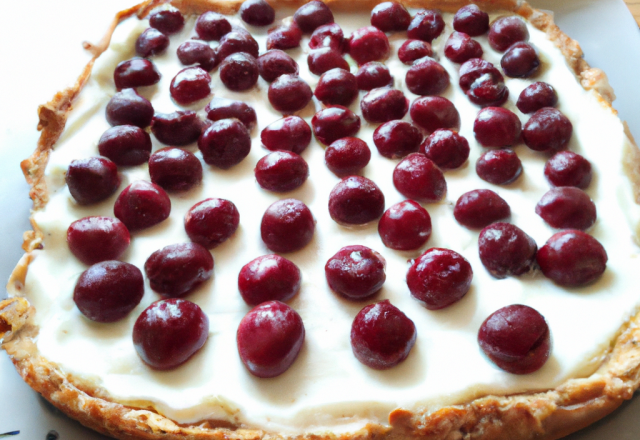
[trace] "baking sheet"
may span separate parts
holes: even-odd
[[[19,162],[33,152],[38,138],[36,108],[58,91],[71,84],[90,58],[80,45],[83,40],[95,42],[102,37],[115,12],[131,5],[136,0],[60,0],[54,1],[38,0],[29,2],[3,2],[4,23],[0,28],[0,59],[4,60],[0,75],[0,89],[2,100],[0,107],[0,228],[2,239],[0,243],[0,280],[3,285],[21,255],[22,232],[29,228],[28,217],[31,203],[27,196],[28,188],[19,169]],[[628,122],[632,133],[640,138],[640,90],[637,79],[640,71],[640,31],[622,0],[531,0],[531,4],[538,8],[554,10],[557,23],[567,34],[579,41],[591,65],[605,70],[618,97],[614,104],[622,119]],[[95,440],[108,438],[85,428],[62,414],[32,391],[19,377],[5,353],[0,352],[0,434],[20,430],[15,439],[41,440]],[[571,440],[597,440],[613,438],[620,440],[637,440],[640,436],[640,398],[636,397],[610,416],[586,429],[567,438]]]

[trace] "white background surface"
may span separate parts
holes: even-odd
[[[80,45],[83,40],[97,42],[104,33],[115,12],[131,5],[136,0],[57,0],[39,0],[28,2],[3,2],[3,24],[0,28],[0,59],[3,65],[0,74],[0,238],[0,284],[4,284],[21,255],[22,232],[29,228],[28,217],[31,203],[27,196],[28,188],[19,169],[19,162],[33,152],[37,139],[37,106],[51,98],[55,92],[71,85],[89,58]],[[619,111],[621,118],[627,121],[636,137],[640,138],[640,88],[638,82],[640,67],[640,32],[622,0],[531,0],[535,7],[555,10],[556,22],[567,34],[580,42],[590,65],[604,69],[618,97],[614,105]],[[3,351],[0,355],[0,434],[8,431],[21,430],[16,439],[44,440],[49,430],[57,430],[61,440],[86,440],[107,439],[70,420],[53,408],[22,382]],[[610,416],[581,432],[570,436],[570,440],[598,440],[602,439],[633,440],[640,438],[640,398],[635,398]]]

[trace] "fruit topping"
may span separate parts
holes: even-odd
[[[212,255],[206,248],[197,243],[180,243],[167,246],[152,253],[146,261],[144,267],[145,273],[150,282],[150,287],[155,291],[166,297],[182,297],[192,292],[201,284],[210,278],[213,272],[214,262]]]
[[[101,155],[106,157],[113,161],[117,166],[132,166],[139,165],[148,161],[152,148],[151,140],[149,134],[137,126],[129,125],[120,125],[109,128],[105,131],[100,138],[98,144],[98,149]]]
[[[458,168],[466,162],[469,156],[470,150],[468,142],[465,138],[455,131],[448,129],[438,129],[425,139],[420,146],[420,152],[430,159],[439,167],[444,170]]]
[[[163,10],[151,14],[149,17],[149,23],[151,27],[156,29],[166,35],[174,34],[182,30],[184,26],[184,18],[180,12],[176,10]]]
[[[535,212],[553,228],[562,229],[572,229],[585,230],[591,227],[595,222],[597,216],[596,211],[596,206],[587,194],[579,188],[571,187],[557,187],[550,190],[544,194],[536,206]]]
[[[103,261],[118,259],[128,247],[130,243],[130,235],[128,230],[124,224],[119,219],[108,217],[92,216],[83,218],[71,223],[67,231],[67,242],[70,250],[75,257],[85,264],[90,265]]]
[[[317,0],[313,0],[299,7],[294,15],[294,19],[301,30],[305,33],[311,33],[317,28],[323,25],[334,22],[334,18],[332,12],[326,4]]]
[[[370,297],[380,290],[386,279],[384,258],[377,252],[365,246],[355,245],[344,247],[328,260],[325,266],[325,273],[328,285],[333,291],[350,300],[361,300]]]
[[[276,254],[260,256],[242,267],[238,277],[238,289],[243,299],[248,305],[255,306],[267,301],[280,301],[285,302],[292,298],[299,292],[301,283],[301,273],[299,268],[292,262]]]
[[[219,70],[220,79],[229,90],[236,91],[243,91],[255,86],[259,76],[258,64],[256,60],[252,55],[242,52],[238,52],[230,55],[221,62]]]
[[[417,125],[425,130],[430,134],[441,128],[449,128],[457,131],[460,127],[460,115],[452,102],[445,98],[438,96],[424,96],[416,99],[412,104],[410,110],[410,115],[413,122]]]
[[[151,180],[154,184],[158,185],[167,191],[185,191],[192,188],[201,182],[203,174],[202,170],[202,166],[199,160],[193,153],[179,148],[171,147],[165,147],[152,154],[149,160],[149,172]]]
[[[480,259],[490,274],[496,278],[501,279],[511,275],[521,275],[530,271],[535,265],[537,246],[534,240],[521,229],[510,223],[498,222],[485,227],[480,233],[478,241]]]
[[[545,107],[535,112],[524,126],[522,133],[522,137],[526,145],[533,150],[538,151],[549,151],[554,152],[567,146],[571,137],[573,129],[572,124],[567,117],[555,108]]]
[[[154,114],[154,110],[150,101],[141,96],[133,89],[123,89],[112,97],[106,107],[105,115],[108,123],[113,126],[122,125],[133,125],[142,128],[149,126]]]
[[[394,1],[387,1],[377,5],[372,9],[371,16],[371,25],[377,28],[383,32],[406,31],[411,21],[411,15],[403,5]]]
[[[312,96],[312,91],[308,84],[297,75],[285,74],[278,77],[269,85],[268,94],[269,101],[274,108],[284,114],[296,112],[306,107],[311,100]]]
[[[452,62],[461,64],[473,58],[481,58],[483,54],[482,48],[478,42],[472,39],[468,34],[455,31],[449,36],[445,44],[444,51],[445,56]]]
[[[453,26],[456,31],[464,33],[470,36],[479,36],[485,34],[489,29],[489,17],[487,13],[480,10],[479,6],[472,4],[470,4],[459,9],[456,13],[453,20]]]
[[[143,58],[133,58],[119,63],[114,71],[114,79],[115,85],[118,90],[153,85],[160,81],[160,74],[152,62]]]
[[[407,37],[410,39],[417,39],[431,43],[435,39],[441,34],[445,26],[443,18],[439,12],[432,10],[420,10],[413,17],[407,31]]]
[[[504,82],[504,78],[497,68],[490,62],[477,58],[472,58],[461,65],[459,73],[460,75],[459,84],[471,102],[480,106],[499,106],[505,103],[509,95],[509,91]]]
[[[280,150],[290,151],[299,154],[306,149],[310,142],[312,134],[311,129],[304,119],[298,116],[288,116],[272,123],[261,131],[261,140],[263,145],[268,149],[273,151]]]
[[[259,56],[257,60],[259,72],[260,76],[267,82],[272,82],[281,75],[288,74],[298,75],[298,63],[284,51],[277,49],[272,49]]]
[[[235,232],[239,224],[239,213],[235,205],[230,201],[223,199],[213,198],[209,198],[197,203],[191,207],[185,216],[184,223],[186,232],[191,241],[199,244],[209,249],[214,248],[221,244],[231,237]]]
[[[562,151],[557,153],[548,160],[544,168],[544,173],[548,181],[554,186],[571,186],[583,189],[587,188],[591,182],[592,174],[591,165],[589,161],[580,155],[570,151]]]
[[[334,68],[322,74],[317,85],[314,93],[317,99],[326,105],[338,105],[347,106],[351,104],[358,95],[358,89],[356,77],[348,71],[340,68]]]
[[[442,172],[433,161],[422,154],[414,153],[408,156],[398,163],[393,172],[393,183],[397,190],[407,198],[416,200],[426,203],[433,203],[438,202],[443,199],[446,193],[447,186]]]
[[[311,36],[309,43],[309,49],[318,49],[327,47],[338,51],[342,51],[344,39],[344,35],[340,26],[336,23],[331,23],[318,27]]]
[[[373,61],[364,64],[359,68],[356,74],[357,83],[360,90],[371,90],[373,89],[392,85],[392,79],[388,68],[382,63]]]
[[[169,39],[166,35],[153,27],[152,27],[145,30],[137,39],[135,45],[135,50],[138,55],[142,57],[147,57],[160,54],[166,50],[169,45]]]
[[[307,206],[301,201],[294,199],[283,199],[275,202],[268,208],[263,216],[261,223],[261,235],[262,239],[268,248],[275,252],[283,253],[292,252],[302,249],[312,240],[315,228],[315,221],[311,212]]]
[[[157,185],[150,182],[140,180],[132,183],[123,190],[118,197],[114,206],[114,215],[125,224],[130,231],[141,230],[157,224],[168,218],[171,210],[171,202],[169,197],[163,189]]]
[[[503,52],[515,43],[521,41],[525,42],[529,40],[529,33],[526,24],[520,17],[514,16],[509,16],[496,19],[491,25],[488,38],[490,46],[496,51]]]
[[[387,87],[373,89],[365,94],[360,103],[363,116],[368,122],[375,123],[382,123],[397,119],[402,119],[407,112],[409,105],[409,101],[401,91]]]
[[[305,160],[297,154],[290,151],[276,151],[266,155],[258,161],[255,170],[255,176],[258,183],[261,187],[267,190],[277,192],[287,192],[298,188],[305,182],[309,174],[309,167]]]
[[[264,0],[245,0],[240,7],[240,15],[243,21],[250,25],[257,26],[266,26],[272,24],[275,19],[275,11],[272,6]]]
[[[442,65],[427,56],[414,62],[407,72],[405,79],[407,87],[412,93],[419,95],[437,95],[441,93],[448,87],[450,82],[449,75]]]
[[[386,59],[389,55],[390,50],[388,38],[385,33],[373,26],[367,26],[354,31],[349,41],[349,53],[354,60],[360,65],[364,64],[370,61],[380,61]]]
[[[205,107],[205,111],[209,120],[216,121],[223,119],[235,118],[242,122],[248,130],[252,130],[257,124],[257,118],[255,110],[249,105],[242,101],[238,101],[225,98],[215,98]]]
[[[426,210],[416,202],[412,200],[405,200],[394,205],[387,209],[381,218],[378,225],[378,231],[384,245],[389,248],[403,251],[416,250],[423,246],[431,236],[432,228],[431,220],[430,216]]]
[[[517,42],[512,45],[503,56],[501,60],[501,65],[505,74],[510,77],[520,77],[527,78],[533,75],[538,69],[540,65],[540,62],[537,51],[531,44],[524,42]]]
[[[431,44],[420,40],[413,40],[409,39],[402,44],[398,50],[398,57],[403,64],[412,65],[414,61],[426,57],[431,57],[433,53]]]
[[[203,69],[199,67],[188,67],[178,72],[171,82],[170,92],[173,99],[178,103],[182,105],[187,105],[206,97],[211,93],[210,83],[211,79],[210,75]]]
[[[217,49],[217,55],[221,61],[223,61],[232,54],[239,53],[245,53],[255,58],[259,57],[259,46],[257,42],[248,32],[240,31],[232,31],[223,36]]]
[[[371,180],[361,176],[349,176],[342,179],[332,190],[329,197],[329,212],[332,219],[338,223],[344,225],[361,225],[380,218],[384,211],[385,198],[382,192],[376,184]]]
[[[480,178],[490,183],[498,185],[502,185],[511,183],[517,179],[522,173],[522,163],[514,151],[509,149],[502,150],[491,150],[486,152],[481,155],[476,164],[476,172]]]
[[[108,159],[99,157],[90,157],[90,158],[74,160],[70,163],[65,177],[68,188],[71,195],[79,204],[86,205],[96,203],[104,200],[114,194],[120,184],[120,177],[118,176],[117,165]]]
[[[506,219],[512,214],[508,203],[493,191],[485,189],[479,189],[464,193],[457,201],[454,210],[454,218],[462,225],[471,229],[481,229],[495,222]]]
[[[299,47],[302,36],[302,32],[298,26],[293,20],[292,22],[285,23],[275,28],[269,30],[267,37],[267,49],[270,50],[275,49],[284,50]]]
[[[228,169],[239,163],[249,154],[251,147],[251,138],[248,130],[243,123],[236,119],[222,119],[211,124],[202,134],[198,140],[198,147],[202,153],[204,161],[208,164],[223,169]]]
[[[311,121],[313,132],[317,140],[323,144],[328,145],[341,138],[354,136],[360,129],[360,117],[350,110],[341,106],[332,106],[321,110],[315,114]]]
[[[384,157],[391,159],[396,159],[404,157],[409,154],[417,152],[423,137],[419,129],[409,122],[398,120],[393,120],[378,126],[374,132],[373,137],[373,141],[380,154]]]
[[[321,75],[329,70],[339,68],[348,71],[349,69],[349,64],[343,57],[341,52],[328,47],[312,50],[311,50],[307,58],[307,61],[310,72],[316,75]]]
[[[371,156],[371,152],[367,144],[360,139],[352,137],[347,137],[334,141],[325,151],[325,162],[328,168],[336,175],[341,176],[356,174],[369,163]]]
[[[195,28],[196,32],[201,39],[206,41],[219,40],[226,34],[232,31],[232,27],[228,20],[221,14],[211,11],[207,11],[198,17]]]
[[[184,146],[197,141],[201,134],[203,129],[203,124],[194,111],[177,111],[169,114],[157,113],[154,116],[151,123],[151,130],[158,141],[166,145],[179,146]]]
[[[504,147],[514,145],[519,141],[522,128],[521,123],[517,115],[511,111],[507,109],[499,107],[487,107],[480,110],[475,120],[473,129],[476,140],[484,147]]]
[[[554,88],[549,84],[542,82],[535,82],[524,89],[519,96],[516,105],[521,112],[526,113],[532,113],[545,107],[554,107],[558,101],[558,97]]]

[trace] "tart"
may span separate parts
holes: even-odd
[[[55,246],[44,238],[43,230],[46,230],[45,221],[38,219],[38,211],[52,205],[53,195],[51,182],[45,178],[45,168],[49,153],[63,129],[67,116],[74,117],[74,112],[69,110],[70,103],[74,100],[76,111],[81,107],[83,96],[80,89],[86,84],[85,90],[89,90],[88,85],[92,80],[89,76],[90,66],[75,88],[58,95],[51,103],[41,108],[41,125],[44,129],[39,149],[33,157],[24,163],[25,172],[32,186],[32,194],[36,211],[34,215],[34,232],[30,234],[25,244],[27,253],[12,275],[10,286],[14,299],[3,303],[2,316],[6,329],[10,331],[5,337],[4,347],[8,351],[21,374],[30,385],[59,407],[88,426],[98,430],[120,438],[165,438],[169,435],[175,438],[190,434],[197,438],[213,438],[221,435],[243,437],[253,437],[277,435],[288,436],[294,435],[284,427],[280,426],[253,424],[245,419],[245,414],[253,412],[228,405],[223,400],[215,403],[227,412],[223,418],[218,414],[212,417],[193,417],[177,414],[174,408],[167,408],[152,399],[113,397],[117,393],[105,386],[104,377],[97,380],[85,374],[69,373],[69,368],[49,359],[38,346],[39,340],[43,335],[37,316],[28,301],[37,302],[32,295],[23,296],[22,292],[31,290],[27,275],[28,269],[33,275],[38,259],[43,260],[39,255],[38,247],[44,246],[45,251]],[[636,355],[634,348],[634,327],[633,320],[616,332],[619,324],[611,331],[611,337],[590,353],[598,353],[593,362],[581,366],[582,370],[573,372],[573,377],[587,377],[577,379],[563,380],[556,385],[541,385],[539,376],[531,378],[529,384],[515,392],[519,394],[508,397],[499,397],[505,394],[513,394],[514,391],[499,391],[480,388],[471,395],[467,394],[444,403],[424,402],[412,406],[401,404],[399,409],[393,408],[389,410],[382,404],[379,412],[373,404],[368,403],[369,418],[362,416],[362,409],[356,418],[353,408],[357,407],[357,402],[350,403],[350,409],[339,408],[339,412],[344,412],[352,416],[341,421],[340,426],[329,428],[323,427],[317,420],[311,424],[315,426],[306,432],[315,435],[329,436],[333,433],[346,436],[356,430],[358,436],[386,435],[392,437],[407,437],[419,435],[428,438],[454,438],[458,435],[467,435],[479,438],[526,438],[539,437],[556,438],[580,428],[605,415],[619,405],[624,398],[629,398],[636,387],[635,372],[637,368]],[[529,18],[534,26],[547,32],[560,47],[570,66],[582,81],[582,86],[591,91],[602,107],[611,113],[610,104],[612,93],[606,83],[606,79],[601,72],[590,68],[581,60],[578,46],[557,30],[553,25],[548,16],[532,10],[525,5],[515,5],[507,3],[499,5],[501,9],[516,11],[521,15]],[[387,255],[391,252],[378,241],[374,230],[372,235],[377,241],[369,242],[363,238],[361,243],[370,243],[372,248],[379,250],[384,254],[389,265],[387,270],[388,276],[401,274],[399,284],[395,284],[376,299],[384,299],[389,295],[394,300],[393,294],[408,296],[408,292],[403,287],[405,269],[397,265],[392,267],[392,259]],[[202,12],[202,8],[212,9],[231,14],[238,5],[220,4],[205,5],[189,3],[175,5],[185,13]],[[383,384],[387,387],[394,386],[406,387],[406,384],[398,383],[397,377],[404,374],[399,370],[389,370],[396,378],[392,384],[384,383],[384,376],[373,376],[369,370],[355,363],[347,368],[355,367],[359,374]],[[303,261],[296,261],[303,269],[303,278],[308,277],[296,303],[291,303],[294,308],[301,308],[306,286],[311,291],[309,284],[325,285],[321,275],[319,282],[312,271],[305,270]],[[237,252],[238,248],[231,247],[214,254],[218,271],[213,283],[215,287],[224,284],[224,275],[225,253]],[[626,169],[633,183],[633,173],[637,168],[635,160],[635,146],[621,137],[625,149]],[[329,231],[340,230],[329,218],[328,213],[318,210],[308,201],[319,224],[326,224],[335,227]],[[256,387],[261,387],[276,386],[287,381],[287,374],[302,373],[299,365],[305,358],[301,358],[278,382],[273,381],[271,386],[257,383]],[[433,211],[449,209],[447,222],[453,222],[450,205],[443,203],[436,206],[429,204],[425,205],[435,219],[439,218]],[[144,17],[156,4],[148,4],[122,13],[120,18],[136,13]],[[330,300],[351,311],[350,318],[361,308],[334,296],[329,296]],[[236,352],[233,347],[222,358],[237,365],[240,374],[247,375],[236,357]],[[255,144],[252,148],[253,155],[244,160],[245,173],[253,165],[262,154],[254,155],[261,148]],[[434,242],[435,234],[442,234],[447,229],[443,220],[434,223],[434,236],[428,246],[441,245],[442,241]],[[409,299],[405,304],[413,305],[399,307],[411,316],[411,307],[428,316],[415,301]],[[467,137],[471,142],[474,138],[469,129],[472,119],[462,117],[462,130],[466,129]],[[241,222],[241,230],[253,238],[255,243],[261,243],[256,231],[249,231],[250,227]],[[622,197],[632,201],[633,187],[627,182],[628,187],[621,186]],[[476,273],[476,280],[482,277],[481,272],[485,270],[477,259],[471,261]],[[106,54],[98,60],[93,74],[99,79],[100,62],[107,63]],[[427,354],[418,350],[404,362],[415,361],[415,357],[422,358]],[[183,366],[188,368],[203,357],[205,353],[200,353]],[[562,340],[554,334],[554,351],[562,347]],[[417,257],[420,253],[415,254],[390,254],[397,259],[398,255],[405,259]],[[307,350],[313,342],[312,326],[308,328]],[[447,4],[430,4],[424,6],[455,10]],[[467,363],[475,368],[479,365],[474,359],[463,360],[456,365]],[[456,197],[461,194],[463,190],[457,190],[450,184],[448,191]],[[347,232],[361,235],[372,232],[366,228]],[[402,74],[398,74],[395,80],[398,88],[404,86]],[[147,305],[158,296],[147,290]],[[383,191],[388,198],[394,192],[393,187],[387,185],[388,190],[383,187]],[[463,300],[468,302],[475,296],[480,297],[480,292],[473,292]],[[277,403],[284,408],[276,408],[278,413],[286,413],[286,405],[281,401]],[[472,144],[472,150],[478,156],[482,147]],[[350,243],[344,243],[327,250],[332,255],[338,248]],[[53,154],[48,166],[53,167],[58,159]],[[345,336],[336,334],[330,337],[346,342]],[[540,246],[552,233],[545,231],[546,236],[538,241]],[[157,245],[144,255],[142,262],[153,251],[161,247]],[[534,175],[525,161],[524,173]],[[308,150],[322,151],[320,146],[313,144]],[[616,341],[610,350],[604,348],[610,340]],[[327,197],[321,197],[317,194],[313,197],[321,199],[322,205],[326,204]],[[513,205],[514,223],[519,224],[516,215],[517,208]],[[221,95],[225,88],[218,83],[214,90],[219,90]],[[534,200],[531,207],[531,212],[523,211],[522,216],[532,215]],[[458,304],[459,313],[464,311],[465,302]],[[327,259],[315,257],[309,260],[313,263]],[[309,181],[298,191],[308,191]],[[633,236],[633,230],[628,228],[625,237]],[[419,328],[418,337],[429,334]],[[142,242],[145,232],[134,238]],[[485,313],[477,324],[476,330],[480,323],[490,313]],[[193,204],[194,200],[184,203],[188,209]],[[606,274],[611,274],[613,262],[609,265]],[[492,369],[492,373],[504,375],[505,373]],[[146,369],[144,373],[152,376],[156,374]],[[337,389],[331,389],[331,395],[339,394]],[[337,183],[337,179],[326,172],[328,177]],[[308,157],[306,161],[310,163],[319,162]],[[468,252],[462,252],[471,260],[473,256]],[[311,242],[308,246],[315,246],[319,249],[318,243]],[[64,145],[61,141],[57,146],[63,151]],[[497,283],[487,274],[483,274],[487,279]],[[355,28],[367,25],[368,19]],[[234,334],[238,323],[231,325]],[[499,307],[488,307],[487,311],[493,311]],[[234,277],[238,271],[229,270]],[[305,193],[301,193],[298,198],[304,199]],[[409,364],[404,363],[396,368],[402,368]],[[262,122],[258,116],[259,123],[266,124],[272,121]],[[308,351],[301,356],[312,356]],[[560,103],[564,97],[560,90]],[[471,245],[475,252],[475,239]],[[142,309],[131,314],[137,316]],[[305,59],[298,63],[302,68]],[[536,273],[536,280],[540,279],[541,275]],[[168,374],[180,373],[178,369]],[[141,382],[138,390],[145,388]],[[475,189],[467,186],[464,191]],[[403,199],[399,195],[395,194],[394,198]],[[542,173],[538,173],[538,178],[542,180]],[[600,208],[600,216],[606,209]],[[143,24],[138,33],[146,28]],[[72,284],[76,283],[77,271]],[[535,198],[537,200],[543,193],[539,193]],[[476,114],[480,109],[473,107]],[[227,198],[234,200],[231,193]],[[280,198],[271,196],[273,201]],[[207,344],[213,345],[211,338]],[[331,413],[331,408],[327,408],[327,413]],[[168,109],[162,111],[171,111],[172,105]],[[489,361],[480,357],[484,363]],[[456,82],[452,81],[451,90]],[[97,52],[105,48],[96,48]],[[234,290],[236,284],[230,284]],[[76,319],[85,319],[78,315]],[[96,331],[98,327],[89,327]],[[126,22],[117,29],[122,29]],[[173,201],[182,199],[178,196]],[[267,209],[268,203],[261,210]],[[226,245],[233,245],[232,240]],[[78,262],[76,267],[83,267]],[[547,281],[546,286],[553,286]],[[129,367],[125,362],[124,369]],[[353,398],[354,392],[348,395]],[[96,138],[90,142],[98,142]],[[310,198],[314,194],[306,194]],[[174,240],[161,245],[170,244]],[[510,283],[510,279],[502,283]],[[406,92],[407,96],[415,97]],[[447,368],[455,367],[448,364]],[[242,167],[242,162],[236,166]],[[250,259],[245,258],[245,264]],[[241,215],[244,210],[240,207]],[[515,93],[515,86],[511,92]],[[312,176],[315,169],[311,169]],[[419,322],[418,317],[413,320]],[[129,324],[134,323],[131,318]]]

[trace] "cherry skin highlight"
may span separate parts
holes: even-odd
[[[313,0],[299,7],[294,15],[294,19],[298,26],[305,33],[310,33],[319,27],[326,24],[335,22],[332,12],[326,4],[317,0]]]
[[[116,164],[107,158],[97,157],[89,157],[91,158],[74,160],[69,165],[65,178],[70,194],[79,204],[84,205],[96,203],[109,198],[116,191],[119,186],[121,181],[118,173]]]
[[[553,228],[562,229],[572,229],[585,230],[591,227],[595,222],[597,217],[595,204],[585,192],[578,188],[572,187],[556,187],[544,194],[536,206],[535,211],[543,220]]]
[[[485,34],[489,29],[489,17],[487,13],[480,10],[479,6],[472,4],[470,4],[459,9],[454,16],[453,22],[453,26],[456,31],[465,33],[471,36],[479,36]]]
[[[346,59],[344,59],[340,51],[327,47],[322,48],[313,50],[311,50],[307,58],[307,62],[310,72],[316,75],[321,75],[330,70],[338,68],[338,69],[349,70],[349,65]]]
[[[361,225],[377,219],[383,214],[385,199],[383,193],[375,183],[369,179],[361,176],[350,176],[342,179],[332,190],[329,196],[329,212],[332,219],[338,223],[344,225]]]
[[[431,44],[420,40],[410,40],[405,41],[398,50],[398,57],[403,64],[412,65],[416,60],[432,56],[433,52]]]
[[[272,254],[256,258],[242,267],[238,277],[238,289],[243,299],[248,305],[256,306],[267,301],[280,301],[285,302],[292,298],[299,292],[301,283],[301,273],[299,268],[292,262],[278,255]]]
[[[114,79],[115,85],[118,90],[129,88],[133,88],[153,85],[159,82],[160,78],[160,74],[152,62],[143,58],[133,58],[133,59],[121,62],[117,66],[114,72]]]
[[[115,216],[124,223],[130,231],[134,231],[148,228],[157,224],[168,218],[171,210],[171,201],[165,191],[159,186],[143,180],[133,182],[122,191],[115,202],[114,209]]]
[[[488,37],[490,46],[495,50],[502,53],[515,43],[521,41],[525,42],[529,40],[529,33],[526,24],[520,17],[514,16],[509,16],[496,19],[490,26],[489,37]]]
[[[411,21],[411,15],[404,6],[399,3],[392,1],[387,1],[377,5],[372,9],[371,16],[371,25],[384,32],[406,31]]]
[[[215,248],[230,238],[235,232],[239,224],[240,218],[239,213],[236,207],[231,201],[217,198],[209,198],[197,203],[188,210],[185,216],[184,222],[185,230],[190,240],[203,246],[208,249]]]
[[[489,225],[481,231],[478,241],[480,259],[490,274],[496,278],[501,279],[511,275],[521,275],[528,272],[534,267],[537,249],[535,241],[521,229],[514,225],[507,223],[500,222]]]
[[[142,57],[149,57],[163,53],[169,45],[169,39],[166,35],[155,28],[152,27],[145,30],[137,39],[135,45],[135,49],[137,54]]]
[[[269,30],[267,38],[267,50],[277,49],[282,50],[292,49],[300,46],[300,41],[302,37],[302,31],[294,21],[291,21],[275,28]]]
[[[466,192],[458,199],[454,208],[454,218],[462,225],[471,229],[481,229],[495,222],[506,219],[512,214],[508,203],[493,191],[485,189],[480,189]]]
[[[267,247],[273,251],[281,253],[293,252],[302,249],[312,240],[315,229],[315,221],[311,212],[307,206],[301,201],[294,199],[284,199],[273,203],[266,211],[262,218],[261,227],[261,237]]]
[[[85,264],[90,265],[108,260],[117,260],[128,247],[130,243],[130,234],[124,223],[115,218],[95,216],[90,216],[77,220],[70,225],[67,231],[67,242],[70,250],[75,257]]]
[[[479,177],[487,182],[499,185],[505,185],[513,182],[522,174],[522,163],[514,151],[509,149],[502,150],[489,150],[481,155],[476,164],[476,171]]]
[[[540,62],[537,51],[533,46],[525,42],[517,42],[512,45],[503,56],[501,60],[501,66],[506,76],[517,78],[527,78],[535,74],[540,66]]]
[[[170,91],[172,98],[178,103],[182,105],[188,105],[206,97],[211,93],[210,83],[211,79],[210,75],[203,69],[199,67],[188,67],[177,73],[171,82]]]
[[[444,50],[445,56],[451,61],[455,63],[461,64],[473,58],[481,58],[483,54],[483,50],[478,42],[470,38],[470,36],[464,33],[454,31],[447,40]]]
[[[523,128],[522,135],[524,142],[530,149],[537,151],[549,151],[554,152],[566,147],[571,138],[573,130],[572,124],[568,118],[555,108],[545,107],[535,112],[527,122]]]
[[[573,186],[581,189],[585,189],[589,186],[592,176],[592,171],[590,162],[583,157],[570,151],[562,151],[557,153],[548,160],[544,168],[544,173],[549,183],[556,187],[563,186]]]
[[[299,154],[307,148],[311,140],[312,135],[311,129],[304,119],[297,116],[289,116],[272,123],[261,131],[261,140],[264,147],[271,151],[282,150],[290,151]]]
[[[432,229],[431,218],[427,211],[415,201],[411,200],[406,200],[392,206],[384,213],[379,222],[378,227],[378,231],[384,245],[389,248],[397,250],[406,251],[419,249],[427,242],[431,235]]]
[[[344,35],[342,30],[337,23],[331,23],[321,26],[314,30],[309,42],[309,49],[318,49],[326,47],[338,51],[342,51],[344,42]]]
[[[471,102],[482,107],[491,106],[500,106],[505,103],[509,95],[509,91],[504,82],[504,78],[498,69],[491,63],[479,58],[472,58],[461,65],[459,73],[460,75],[459,84]]]
[[[207,120],[216,121],[223,119],[235,118],[242,122],[248,130],[252,130],[257,124],[257,117],[254,109],[243,101],[239,101],[223,98],[214,98],[205,108],[205,112],[207,112]]]
[[[265,156],[259,160],[254,171],[257,182],[263,188],[270,191],[279,192],[286,192],[294,190],[300,187],[306,180],[309,174],[309,167],[305,160],[297,154],[289,151],[275,151]]]
[[[444,29],[444,20],[439,12],[432,10],[419,10],[414,16],[411,21],[407,30],[407,37],[410,39],[417,39],[430,43],[440,35]]]
[[[367,247],[359,245],[342,247],[337,253],[328,260],[325,266],[325,274],[329,287],[335,292],[345,298],[356,301],[371,297],[381,289],[386,279],[385,269],[386,263],[383,257],[375,251]]]
[[[349,41],[349,53],[354,60],[360,65],[364,64],[371,61],[380,61],[388,58],[390,51],[389,41],[385,33],[373,26],[368,26],[354,31]]]
[[[446,193],[447,186],[442,172],[435,164],[435,163],[422,154],[416,153],[409,155],[399,163],[394,170],[393,175],[393,183],[397,190],[407,198],[426,203],[434,203],[443,199]]]

